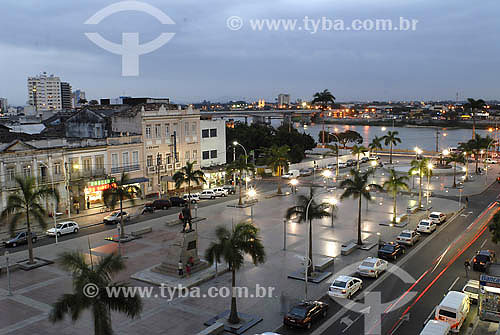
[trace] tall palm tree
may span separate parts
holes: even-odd
[[[357,168],[359,171],[360,158],[361,153],[364,156],[367,151],[368,153],[368,149],[365,147],[361,145],[354,144],[352,148],[351,153],[354,155],[356,155],[357,163]]]
[[[105,204],[110,208],[114,208],[118,202],[120,206],[120,214],[123,210],[123,200],[129,200],[133,206],[135,203],[135,197],[140,195],[141,191],[139,187],[135,185],[130,184],[130,179],[128,175],[124,171],[121,175],[120,180],[112,184],[112,187],[107,189],[103,191],[103,199]],[[125,238],[125,231],[124,227],[123,216],[120,216],[120,238]]]
[[[408,184],[406,182],[410,179],[406,176],[399,176],[393,168],[390,171],[389,179],[383,183],[383,188],[392,194],[393,198],[393,218],[392,222],[396,224],[397,210],[397,195],[400,190],[406,191],[409,190]]]
[[[489,136],[483,137],[479,134],[476,134],[474,139],[468,141],[468,144],[472,150],[475,160],[475,168],[476,174],[479,173],[479,160],[481,156],[481,152],[489,147],[491,143],[493,143],[494,139]]]
[[[471,154],[472,154],[474,149],[473,148],[470,141],[466,142],[459,143],[458,149],[461,151],[464,157],[465,164],[466,168],[465,173],[465,181],[469,181],[469,158]]]
[[[432,175],[432,169],[429,169],[429,164],[431,163],[430,159],[426,158],[420,160],[416,160],[416,159],[411,161],[411,167],[408,173],[411,175],[416,173],[419,177],[419,208],[423,207],[422,206],[422,198],[423,182],[423,178],[428,176],[431,177]]]
[[[228,321],[233,324],[239,323],[239,318],[237,308],[235,291],[236,283],[236,273],[242,266],[244,262],[244,256],[249,255],[255,265],[264,263],[266,255],[262,242],[259,235],[259,229],[251,223],[238,223],[231,231],[223,226],[218,226],[215,230],[217,241],[211,243],[205,253],[205,259],[211,264],[221,261],[221,256],[227,262],[232,273],[232,286],[231,309],[230,315]]]
[[[493,217],[493,218],[490,224],[489,225],[489,230],[492,234],[492,241],[493,243],[498,244],[500,241],[500,212],[497,212]]]
[[[244,173],[248,172],[249,171],[254,171],[254,166],[252,163],[248,163],[248,161],[247,156],[243,155],[241,156],[240,156],[227,167],[226,172],[226,173],[231,174],[237,172],[239,176],[239,205],[242,205],[242,193],[243,177]]]
[[[309,222],[309,242],[308,257],[310,261],[307,272],[309,276],[314,270],[312,250],[313,250],[313,240],[312,221],[317,219],[321,219],[327,217],[329,217],[334,214],[327,211],[327,209],[332,205],[326,202],[318,203],[314,200],[314,191],[311,187],[309,196],[300,195],[297,200],[297,205],[292,207],[288,208],[285,216],[287,219],[291,219],[296,218],[299,223]],[[307,209],[308,205],[309,207],[308,211]],[[307,218],[306,215],[306,210],[307,212]]]
[[[457,188],[456,179],[457,167],[457,163],[465,163],[464,155],[456,152],[453,152],[446,156],[445,159],[446,164],[453,163],[453,170],[454,168],[453,175],[453,188]]]
[[[100,259],[98,263],[94,265],[91,258],[90,266],[86,261],[84,254],[74,251],[63,253],[59,259],[61,264],[64,269],[71,272],[73,277],[73,287],[74,293],[64,294],[53,304],[49,319],[52,323],[62,321],[67,313],[71,315],[72,321],[78,320],[84,310],[89,309],[93,318],[95,335],[112,335],[111,312],[113,311],[125,314],[130,318],[139,317],[142,311],[143,305],[140,297],[134,293],[124,292],[129,284],[122,282],[112,282],[112,276],[125,268],[124,260],[120,255],[112,253]],[[88,290],[95,287],[95,292]]]
[[[476,136],[475,130],[476,128],[476,112],[477,110],[481,110],[485,105],[485,100],[481,99],[476,100],[471,98],[467,98],[468,102],[464,106],[465,108],[469,108],[471,111],[473,123],[472,135],[472,139],[474,140]]]
[[[316,92],[313,96],[312,104],[319,104],[324,112],[327,108],[330,103],[331,104],[333,105],[336,99],[328,89],[326,89],[321,92]],[[324,124],[325,126],[324,115],[323,118],[323,126],[322,141],[323,147],[325,144],[325,137]]]
[[[281,177],[288,169],[289,158],[288,153],[290,149],[287,145],[281,146],[274,145],[270,148],[265,149],[265,153],[267,165],[275,172],[277,173],[278,177],[278,187],[277,194],[282,194],[282,182]]]
[[[378,150],[380,150],[382,149],[382,145],[383,137],[381,137],[375,136],[372,140],[368,147],[371,152],[375,152],[375,156],[376,155],[378,154]]]
[[[341,196],[341,200],[352,197],[355,199],[358,199],[358,229],[357,244],[362,246],[361,229],[361,220],[362,198],[364,198],[368,201],[372,200],[371,191],[378,191],[383,190],[381,186],[377,184],[370,184],[368,181],[369,175],[373,172],[369,171],[362,174],[359,170],[351,169],[350,174],[351,178],[343,180],[341,184],[340,183],[340,188],[345,188],[344,192]]]
[[[196,164],[196,161],[191,162],[187,161],[185,166],[184,166],[178,171],[172,177],[175,183],[176,188],[179,189],[182,185],[187,184],[187,188],[189,197],[189,200],[191,199],[190,194],[191,196],[191,185],[196,185],[198,186],[202,184],[206,183],[203,171],[194,169],[194,165]],[[188,201],[188,206],[191,210],[191,202],[192,201]]]
[[[26,229],[29,255],[28,264],[34,264],[32,232],[32,226],[35,222],[45,230],[47,225],[45,221],[46,211],[42,206],[42,201],[50,197],[54,198],[58,203],[59,197],[56,190],[44,187],[38,187],[35,178],[23,178],[16,175],[15,181],[19,190],[14,193],[10,193],[7,199],[7,205],[0,215],[1,221],[6,222],[9,226],[10,234],[14,234],[15,229],[21,220],[26,220]]]
[[[393,146],[397,146],[398,143],[401,143],[401,139],[398,137],[396,136],[400,133],[397,131],[388,131],[387,135],[383,136],[385,146],[390,145],[390,164],[392,165]]]

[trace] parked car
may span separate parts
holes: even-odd
[[[408,230],[404,230],[397,236],[396,240],[398,243],[412,246],[419,241],[421,236],[417,231]]]
[[[169,199],[156,199],[158,200],[154,200],[152,204],[155,210],[162,209],[166,210],[173,206],[171,204],[171,203]]]
[[[313,322],[321,318],[326,318],[328,311],[328,304],[320,301],[303,301],[293,306],[288,313],[284,316],[284,325],[290,327],[294,327],[305,328],[310,329]]]
[[[67,221],[65,222],[61,222],[56,224],[56,226],[46,231],[46,235],[51,236],[60,236],[66,234],[73,233],[77,233],[79,230],[79,226],[76,222],[72,221]]]
[[[149,213],[154,213],[155,209],[152,202],[147,202],[149,203],[145,203],[143,209],[141,211],[141,215],[143,215]]]
[[[429,219],[436,223],[438,225],[440,225],[446,221],[446,214],[445,214],[441,212],[431,212],[429,216]]]
[[[398,256],[403,255],[405,252],[405,248],[400,244],[396,242],[388,242],[390,243],[385,243],[378,251],[378,256],[379,258],[396,260]]]
[[[111,214],[107,216],[103,219],[103,223],[106,224],[116,224],[120,222],[121,221],[121,217],[123,216],[123,220],[126,221],[130,220],[130,217],[128,213],[124,211],[120,212],[121,211],[116,211]]]
[[[431,220],[421,220],[417,226],[417,230],[418,232],[427,233],[429,234],[433,232],[437,229],[437,227],[436,223]]]
[[[302,176],[308,176],[313,174],[314,170],[313,168],[305,168],[307,169],[303,169],[299,170],[299,175]]]
[[[344,168],[346,168],[348,165],[347,164],[343,162],[339,162],[339,169]]]
[[[200,199],[215,199],[216,197],[216,193],[212,190],[205,190],[201,192],[199,196]]]
[[[336,164],[330,163],[332,164],[328,164],[327,167],[327,169],[331,170],[336,169]]]
[[[288,172],[282,175],[282,178],[286,179],[290,179],[299,177],[300,175],[300,171],[298,170],[289,170]]]
[[[358,267],[358,271],[357,269],[358,274],[362,276],[373,277],[378,278],[379,274],[387,270],[388,266],[388,262],[384,260],[378,258],[372,257],[367,257]]]
[[[216,196],[220,197],[224,197],[228,196],[228,191],[222,187],[219,187],[211,189],[215,192]]]
[[[189,195],[190,194],[185,194],[183,195],[183,199],[186,201],[190,200],[192,204],[196,203],[200,200],[200,196],[199,193],[192,193]]]
[[[345,298],[349,299],[357,292],[362,288],[362,280],[358,278],[344,275],[341,275],[334,280],[330,286],[328,293],[331,298]]]
[[[481,250],[477,252],[472,261],[472,264],[473,270],[483,272],[489,267],[489,265],[496,262],[496,256],[494,251],[490,250]]]
[[[373,155],[369,157],[369,160],[378,160],[376,161],[380,160],[380,157],[376,155]]]
[[[28,243],[28,242],[27,238],[28,234],[25,230],[24,232],[20,232],[14,237],[5,242],[5,247],[16,247],[17,245],[24,244]],[[31,232],[31,235],[32,243],[36,243],[37,239],[37,236],[35,232]]]
[[[425,326],[419,335],[448,335],[450,331],[451,328],[449,324],[443,321],[440,321],[432,319],[425,324]]]
[[[180,197],[170,197],[170,201],[172,206],[176,206],[181,207],[179,206],[183,206],[188,202],[186,200]]]
[[[229,194],[235,194],[236,192],[236,188],[231,185],[224,185],[223,187],[227,192]]]
[[[346,161],[347,166],[353,166],[357,165],[357,161],[353,159],[350,159]]]
[[[369,161],[369,158],[365,156],[360,158],[360,163],[365,163]]]
[[[475,304],[479,303],[478,302],[479,296],[479,281],[477,280],[468,280],[462,290],[463,293],[469,296],[470,301]]]
[[[484,161],[484,163],[489,164],[497,164],[497,161],[490,158],[486,158]]]

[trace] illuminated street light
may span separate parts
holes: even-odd
[[[377,161],[373,160],[370,162],[370,164],[374,169],[377,165]]]
[[[385,126],[381,128],[382,131],[386,131],[387,128]]]
[[[298,184],[299,183],[297,179],[295,178],[294,178],[290,180],[291,189],[292,193],[296,193],[296,187]]]
[[[332,176],[332,172],[329,170],[324,170],[322,173],[322,175],[326,178],[330,178]]]
[[[254,198],[257,194],[256,190],[253,188],[252,188],[247,192],[249,197]]]
[[[331,226],[333,229],[334,225],[334,217],[333,213],[335,209],[336,204],[337,206],[338,200],[335,198],[331,198],[327,199],[327,201],[330,205],[331,207],[330,217],[331,215]]]
[[[448,156],[450,153],[450,151],[446,149],[444,149],[442,153],[444,156]]]

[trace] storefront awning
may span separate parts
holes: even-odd
[[[141,177],[137,178],[130,179],[124,184],[126,185],[140,183],[144,183],[149,181],[149,179],[144,177]]]

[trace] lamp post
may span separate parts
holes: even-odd
[[[283,231],[284,233],[283,238],[284,236],[283,245],[283,250],[286,251],[286,242],[287,226],[287,219],[285,218],[283,218]]]
[[[331,217],[331,226],[333,229],[334,225],[334,217],[333,213],[336,205],[337,205],[338,201],[336,198],[331,198],[327,200],[329,201],[328,202],[331,206],[331,213],[330,211]]]
[[[423,151],[419,147],[415,147],[414,149],[415,153],[415,159],[418,160],[419,155],[421,155]]]
[[[292,193],[296,193],[297,191],[296,186],[297,188],[298,182],[299,181],[295,178],[291,179],[290,183],[291,185]]]
[[[339,137],[335,134],[330,134],[332,135],[336,138],[337,142],[336,147],[336,177],[340,176],[339,175],[339,145],[340,141]],[[337,131],[337,128],[335,128],[335,131]]]
[[[5,256],[6,264],[6,269],[8,285],[8,296],[12,296],[11,283],[11,279],[9,265],[9,251],[5,251],[4,256]]]
[[[328,186],[328,181],[331,176],[332,178],[332,173],[331,171],[327,169],[322,172],[323,177],[325,178],[327,182],[326,183],[327,188]]]
[[[433,167],[433,165],[432,163],[428,163],[427,168],[428,169],[427,174],[427,208],[427,213],[429,210],[429,199],[430,193],[429,195],[430,187],[430,179],[431,171]]]
[[[255,199],[255,198],[257,195],[256,189],[252,188],[247,192],[247,196],[251,198],[249,199]],[[253,203],[250,207],[251,211],[251,217],[253,223]]]
[[[57,199],[55,198],[54,197],[53,206],[53,217],[54,221],[55,239],[55,243],[57,246],[58,242],[57,225],[56,211],[57,207],[56,203]],[[49,172],[51,180],[51,183],[52,189],[55,193],[55,188],[53,175],[53,171],[51,171],[49,167],[44,163],[40,161],[38,161],[38,163],[46,167]]]
[[[248,164],[248,156],[246,148],[242,145],[236,141],[234,141],[233,144],[233,158],[235,161],[235,149],[238,144],[244,150],[245,154],[245,162],[247,166]],[[247,172],[245,172],[245,191],[247,191],[248,187],[248,182],[246,177]]]
[[[71,175],[71,169],[79,170],[79,165],[77,164],[71,164],[70,168],[68,162],[65,162],[65,179],[67,198],[67,202],[68,218],[71,218],[71,199],[70,195],[69,186]]]
[[[486,159],[484,160],[485,164],[485,174],[486,172],[485,179],[485,185],[487,185],[488,175],[488,161],[487,163],[489,149],[491,145],[495,143],[495,141],[491,141],[487,147],[486,152]]]

